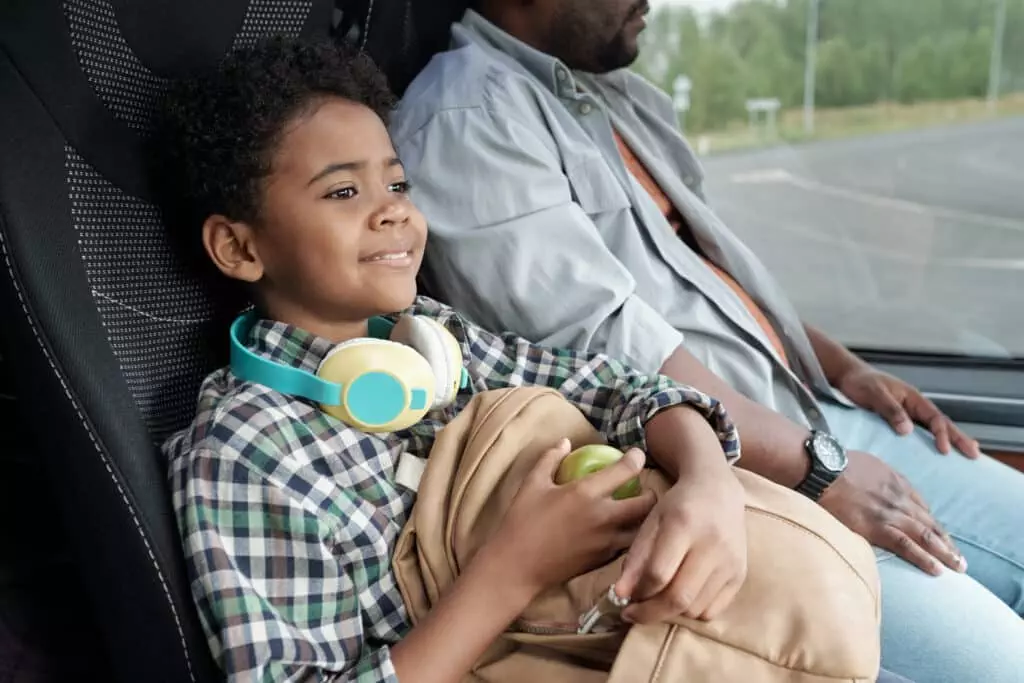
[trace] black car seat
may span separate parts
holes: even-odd
[[[414,78],[436,53],[448,48],[451,24],[460,18],[473,0],[349,0],[345,5],[346,11],[335,18],[336,32],[367,52],[387,76],[392,90],[401,95]]]
[[[205,335],[219,312],[213,297],[187,276],[168,247],[145,169],[145,140],[153,105],[168,79],[197,66],[213,63],[232,48],[271,33],[326,35],[333,21],[330,0],[5,0],[0,7],[0,350],[22,417],[8,428],[31,440],[31,456],[44,467],[45,485],[34,491],[17,518],[0,520],[0,524],[32,526],[38,510],[60,509],[64,526],[34,530],[45,545],[70,549],[79,576],[68,576],[69,586],[80,580],[111,667],[104,680],[194,682],[219,680],[192,604],[166,485],[166,467],[155,445],[190,419],[200,379],[216,363],[216,353]],[[73,649],[55,642],[52,656],[73,656]],[[0,451],[13,441],[4,433]]]

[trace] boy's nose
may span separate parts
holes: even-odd
[[[409,212],[403,202],[399,201],[387,201],[371,216],[370,227],[375,230],[379,230],[392,225],[405,222],[408,218]]]

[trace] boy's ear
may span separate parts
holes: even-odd
[[[202,232],[203,244],[208,255],[218,269],[228,277],[250,283],[258,282],[264,275],[264,266],[259,256],[252,226],[243,222],[232,221],[223,215],[216,214],[207,218],[203,225]]]

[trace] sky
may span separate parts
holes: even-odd
[[[690,6],[700,10],[720,9],[728,6],[736,0],[649,0],[652,8],[657,8],[662,6],[674,4]]]

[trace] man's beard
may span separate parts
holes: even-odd
[[[602,43],[597,43],[597,37],[603,33],[607,35],[607,26],[594,25],[585,14],[581,14],[578,4],[551,23],[553,31],[548,37],[549,54],[558,57],[574,70],[596,73],[605,73],[629,66],[637,59],[639,50],[627,36],[631,23],[648,11],[648,0],[638,0],[622,19],[616,32]]]
[[[597,59],[598,73],[605,73],[627,67],[637,60],[639,49],[634,45],[629,45],[623,28],[605,47],[599,54]]]
[[[649,0],[638,0],[624,18],[619,30],[597,55],[597,63],[603,73],[627,67],[637,59],[639,52],[636,37],[631,41],[626,35],[629,24],[646,14],[649,10]]]

